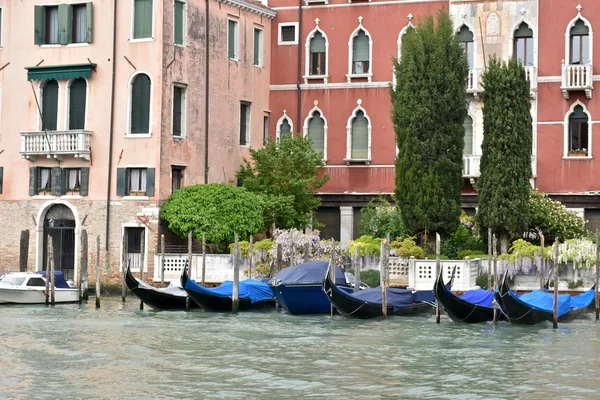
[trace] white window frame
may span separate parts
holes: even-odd
[[[245,144],[238,143],[240,147],[250,147],[251,145],[251,124],[252,120],[251,116],[252,110],[252,103],[247,101],[240,101],[240,112],[241,110],[242,105],[246,105],[247,109],[247,114],[245,130]],[[240,125],[239,126],[241,130],[241,111],[240,113],[240,122],[239,120]]]
[[[564,122],[564,140],[563,159],[574,160],[588,160],[592,159],[592,151],[593,145],[592,141],[593,137],[592,133],[593,125],[591,115],[584,103],[577,99],[571,106],[565,115]],[[569,117],[574,111],[577,106],[581,106],[584,112],[588,118],[588,147],[587,156],[577,157],[569,157],[569,127]]]
[[[327,85],[329,66],[329,40],[327,36],[324,31],[320,28],[319,23],[320,21],[317,17],[315,20],[316,25],[314,29],[307,35],[305,46],[305,70],[304,83],[308,85],[308,80],[315,79],[323,79],[323,83]],[[310,45],[313,38],[318,31],[321,34],[325,40],[325,73],[321,75],[310,75]]]
[[[466,21],[464,17],[463,17],[462,21],[458,24],[456,31],[455,29],[455,34],[459,33],[463,25],[467,27],[469,31],[473,34],[473,66],[472,70],[476,71],[478,63],[477,64],[478,46],[477,35],[475,35],[476,30],[474,30],[472,26],[468,23]],[[513,34],[514,36],[514,32],[513,30]],[[511,51],[513,50],[508,50]]]
[[[416,29],[416,26],[412,22],[413,16],[410,12],[408,15],[408,23],[400,30],[397,41],[397,60],[399,63],[401,59],[402,39],[404,35],[405,35],[409,28]],[[394,64],[392,67],[392,88],[395,92],[397,82],[396,78]]]
[[[134,39],[135,19],[135,0],[131,0],[131,7],[130,30],[130,37],[129,42],[132,43],[141,42],[154,41],[155,37],[155,12],[156,0],[152,0],[152,17],[151,38],[146,38]]]
[[[258,68],[263,68],[264,66],[264,27],[258,25],[254,25],[253,30],[253,55],[252,53],[253,59],[253,65]],[[259,54],[258,64],[254,64],[254,45],[255,47],[254,39],[254,35],[255,31],[259,31],[260,32],[259,39],[259,45],[258,56]]]
[[[304,138],[308,137],[308,130],[310,121],[314,116],[314,112],[319,112],[321,117],[324,122],[324,137],[323,156],[323,160],[327,163],[327,143],[328,123],[326,118],[322,110],[316,105],[309,111],[307,116],[304,121],[303,132],[303,136]]]
[[[227,57],[229,60],[238,61],[240,60],[240,45],[239,41],[240,31],[240,24],[238,19],[233,18],[229,17],[227,20]],[[235,28],[234,47],[235,53],[233,58],[229,57],[229,22],[232,21],[235,23]]]
[[[64,116],[65,120],[64,125],[67,130],[72,130],[69,125],[70,121],[70,95],[71,85],[74,83],[75,79],[71,79],[67,81],[66,88],[65,111]],[[84,130],[86,130],[88,126],[88,121],[89,99],[89,83],[88,78],[84,78],[86,85],[86,105],[85,109]]]
[[[371,120],[366,111],[362,106],[362,100],[358,98],[357,103],[357,107],[354,109],[347,122],[347,140],[346,147],[347,145],[345,162],[365,162],[368,164],[370,164],[372,160],[372,125]],[[356,116],[359,111],[362,111],[368,123],[368,138],[367,159],[355,159],[351,158],[352,132],[352,123]]]
[[[172,91],[171,114],[171,137],[174,139],[182,139],[187,137],[187,124],[186,126],[187,118],[187,84],[175,82],[172,86]],[[181,117],[181,136],[174,136],[173,134],[174,118],[173,120],[174,112],[175,87],[182,88]]]
[[[188,5],[187,0],[173,0],[173,42],[174,46],[181,47],[187,47],[188,21],[187,23],[188,16]],[[182,30],[182,35],[183,43],[179,44],[175,43],[175,19],[174,8],[176,2],[183,3],[183,7]]]
[[[286,119],[290,126],[290,134],[294,135],[293,134],[294,132],[292,119],[288,116],[286,110],[283,110],[283,115],[278,119],[276,127],[276,139],[279,140],[281,135],[281,125]]]
[[[299,42],[299,23],[297,22],[287,22],[283,23],[279,23],[278,26],[278,45],[297,45]],[[282,38],[282,27],[293,26],[295,27],[295,38],[293,42],[291,41],[283,41]]]
[[[567,24],[565,32],[565,56],[564,61],[565,65],[570,65],[571,41],[571,37],[570,32],[571,28],[575,25],[580,18],[584,24],[588,27],[589,31],[588,38],[589,36],[589,52],[590,64],[588,65],[593,65],[593,33],[592,24],[586,18],[581,15],[581,8],[583,8],[579,5],[576,7],[577,11],[577,15]]]
[[[42,127],[43,127],[42,115],[43,111],[43,95],[44,89],[49,79],[39,81],[38,87],[38,95],[39,111],[36,106],[36,112],[38,123],[38,131],[43,131]],[[60,108],[59,106],[61,101],[62,86],[61,82],[64,81],[55,79],[58,84],[57,107],[57,131],[61,131],[64,126],[64,121],[61,121],[60,116]]]
[[[362,24],[363,19],[362,15],[358,17],[359,24],[351,34],[349,39],[348,46],[348,74],[346,75],[348,83],[351,83],[352,78],[367,78],[368,82],[372,82],[373,60],[372,52],[373,48],[373,42],[371,34],[368,31]],[[354,39],[357,35],[360,30],[364,30],[365,34],[369,39],[369,69],[367,73],[358,74],[354,74],[352,66],[353,62],[353,43]]]
[[[148,138],[152,136],[153,120],[153,114],[154,82],[150,73],[146,71],[140,70],[133,73],[130,78],[128,84],[128,97],[127,120],[127,124],[125,138]],[[149,77],[151,85],[150,96],[149,119],[149,133],[136,133],[135,134],[131,132],[131,125],[132,95],[132,87],[135,77],[140,74],[145,74]]]

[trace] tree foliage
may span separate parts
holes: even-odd
[[[532,175],[531,162],[532,140],[532,119],[530,111],[530,87],[523,67],[514,57],[507,64],[491,57],[488,69],[483,76],[485,91],[483,112],[484,126],[484,134],[480,167],[478,210],[476,218],[483,235],[487,236],[486,228],[491,227],[493,231],[499,233],[503,251],[507,248],[509,236],[519,236],[527,229],[529,221],[529,207],[530,179]]]
[[[170,230],[184,239],[191,230],[195,238],[201,239],[203,234],[206,235],[206,240],[211,243],[232,242],[236,232],[242,239],[255,234],[263,228],[263,202],[262,197],[252,193],[243,188],[221,183],[186,186],[178,190],[170,196],[161,208],[161,218],[167,222]]]
[[[384,238],[389,233],[391,238],[400,237],[409,234],[404,224],[400,210],[396,207],[391,205],[383,196],[370,200],[366,206],[361,209],[360,232],[361,236],[370,236],[378,238]]]
[[[530,216],[529,228],[535,234],[538,229],[545,235],[551,235],[559,238],[562,242],[569,239],[582,238],[586,233],[583,220],[576,214],[568,210],[561,202],[553,200],[543,193],[535,189],[530,192],[529,204]]]
[[[457,227],[460,208],[462,177],[462,156],[464,144],[464,132],[463,125],[467,112],[465,85],[468,72],[467,60],[456,37],[451,20],[446,11],[438,12],[436,22],[432,16],[425,17],[417,30],[409,29],[403,38],[401,59],[395,64],[396,86],[391,92],[393,120],[399,152],[396,162],[396,199],[407,228],[414,234],[426,229],[443,233],[453,232]]]
[[[321,201],[314,193],[328,181],[328,175],[323,173],[322,168],[324,164],[321,153],[314,150],[310,140],[304,138],[300,135],[294,137],[290,135],[281,136],[278,142],[271,139],[264,148],[250,150],[251,160],[245,159],[242,165],[237,172],[237,176],[245,188],[252,192],[264,195],[264,217],[265,223],[269,225],[274,222],[277,227],[285,229],[294,228],[302,228],[309,225]]]

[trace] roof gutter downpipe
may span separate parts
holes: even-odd
[[[300,88],[302,78],[301,69],[301,58],[302,54],[301,50],[300,39],[299,38],[297,47],[297,111],[296,126],[299,134],[300,134],[301,118],[301,86]],[[303,0],[298,0],[299,8],[298,33],[298,38],[302,37],[301,32],[302,34],[303,10]]]
[[[109,250],[110,217],[111,188],[112,180],[112,167],[113,145],[114,110],[115,104],[115,87],[116,65],[116,47],[117,25],[117,5],[118,1],[114,0],[113,13],[113,32],[112,55],[112,71],[111,94],[109,133],[108,169],[107,189],[106,212],[105,249],[108,254]]]
[[[209,63],[210,65],[209,58],[209,4],[210,0],[205,0],[205,7],[206,18],[205,29],[205,92],[205,140],[205,148],[204,161],[205,165],[204,180],[205,185],[209,183]]]

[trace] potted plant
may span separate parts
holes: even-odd
[[[573,149],[569,150],[568,156],[571,157],[585,157],[589,154],[587,154],[587,149],[583,148],[581,149]]]

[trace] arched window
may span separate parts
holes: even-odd
[[[150,115],[151,93],[151,81],[148,75],[141,73],[135,76],[131,84],[131,113],[130,132],[133,134],[150,134]]]
[[[581,105],[577,105],[569,116],[569,139],[568,150],[570,155],[581,154],[588,155],[589,145],[588,147],[589,140],[588,117]]]
[[[320,152],[324,154],[325,148],[325,122],[321,115],[320,111],[314,111],[308,123],[308,127],[307,136],[311,139],[313,148],[316,152]]]
[[[467,55],[468,65],[470,69],[474,69],[474,56],[475,52],[474,43],[474,38],[473,34],[470,30],[466,25],[462,25],[457,35],[459,43],[460,43],[464,50],[466,55]]]
[[[464,130],[464,142],[463,155],[473,155],[473,121],[471,117],[467,115],[464,120],[463,126]]]
[[[514,42],[513,55],[525,66],[533,66],[533,55],[534,51],[533,36],[533,32],[527,23],[523,22],[519,26],[514,33]]]
[[[42,89],[42,131],[57,131],[58,96],[58,92],[59,86],[57,80],[47,80]]]
[[[80,130],[85,129],[86,94],[87,86],[85,79],[79,77],[72,82],[69,88],[69,124],[68,129],[73,130]]]
[[[314,35],[310,40],[310,58],[309,75],[326,75],[326,41],[324,37],[320,31],[317,31]]]
[[[280,130],[280,138],[281,136],[290,135],[291,133],[291,126],[288,120],[289,119],[285,119],[281,122],[279,132]]]
[[[352,63],[352,74],[366,74],[370,72],[370,40],[368,36],[363,29],[360,29],[354,37],[353,40]]]
[[[585,65],[590,64],[590,44],[589,29],[582,19],[578,19],[577,21],[570,30],[570,64],[575,65]]]
[[[352,122],[351,129],[351,145],[350,158],[354,160],[368,159],[368,144],[369,140],[368,129],[368,121],[363,111],[359,110]]]

